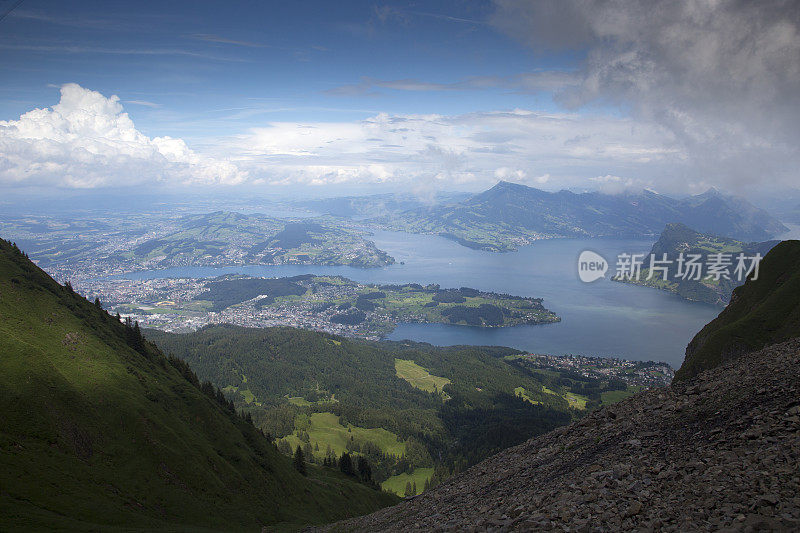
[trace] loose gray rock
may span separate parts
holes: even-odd
[[[646,391],[613,406],[595,411],[580,421],[501,452],[414,499],[369,515],[323,527],[328,531],[623,531],[800,531],[800,339],[794,339],[742,357],[667,388]]]

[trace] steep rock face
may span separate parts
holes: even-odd
[[[687,347],[685,360],[676,374],[676,381],[686,379],[725,361],[776,342],[780,342],[800,335],[800,241],[785,241],[772,248],[760,263],[758,280],[750,279],[743,285],[734,290],[730,303],[717,318],[704,327],[692,340]]]
[[[671,531],[704,530],[798,530],[800,524],[800,344],[797,339],[744,355],[696,377],[664,389],[651,390],[591,414],[579,422],[507,450],[479,464],[421,496],[367,516],[334,525],[329,530],[381,531],[478,530],[532,530],[611,531],[640,529]]]

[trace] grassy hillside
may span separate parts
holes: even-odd
[[[307,479],[297,473],[276,447],[208,387],[203,391],[186,365],[164,357],[159,350],[98,307],[53,281],[14,247],[0,239],[0,475],[0,530],[108,529],[255,530],[263,526],[320,523],[370,511],[392,502],[392,498],[331,470],[311,467]]]
[[[730,303],[717,318],[704,327],[692,340],[687,348],[684,363],[676,374],[677,381],[687,379],[704,370],[717,366],[726,360],[796,336],[800,336],[800,241],[783,241],[773,248],[761,262],[758,280],[749,279],[745,284],[734,291]]]
[[[589,407],[596,407],[609,384],[576,375],[533,371],[515,357],[521,353],[510,348],[465,346],[437,348],[423,343],[354,341],[328,334],[290,328],[250,328],[223,325],[206,327],[192,333],[178,334],[147,330],[147,337],[167,351],[186,360],[205,379],[230,392],[237,405],[251,413],[256,424],[276,437],[285,453],[302,444],[307,456],[319,459],[345,451],[366,457],[372,466],[373,479],[379,483],[395,478],[388,485],[404,494],[405,482],[396,481],[436,468],[451,473],[507,447],[571,421],[587,408],[586,399],[573,394],[589,386],[597,388],[596,398]],[[520,387],[527,392],[525,399],[515,394]],[[424,480],[416,485],[422,490]]]
[[[424,368],[409,360],[395,359],[395,366],[397,376],[409,382],[413,387],[429,392],[434,392],[441,391],[444,386],[450,383],[449,379],[432,375]]]

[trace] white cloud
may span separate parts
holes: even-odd
[[[153,108],[160,108],[161,106],[160,104],[144,100],[127,100],[123,103],[138,105]]]
[[[680,162],[682,155],[671,147],[672,139],[670,132],[655,126],[643,126],[630,119],[565,113],[547,114],[524,110],[453,115],[398,115],[380,114],[358,122],[318,122],[310,123],[274,122],[228,141],[216,149],[234,157],[239,165],[267,182],[288,184],[391,183],[414,187],[421,182],[438,184],[440,189],[459,184],[476,188],[491,184],[499,178],[535,185],[564,186],[586,186],[586,176],[596,175],[598,171],[622,175],[657,172],[662,164]]]
[[[625,192],[638,192],[652,185],[651,183],[644,183],[636,179],[628,177],[623,177],[612,175],[605,175],[589,178],[589,183],[593,186],[592,188],[608,194],[619,194]]]
[[[379,89],[419,92],[479,90],[494,88],[506,89],[522,93],[529,93],[550,92],[580,85],[580,77],[574,72],[559,70],[543,70],[523,73],[511,76],[474,76],[451,83],[438,83],[414,79],[384,80],[367,77],[362,77],[359,83],[343,85],[325,91],[328,95],[350,97],[379,96]]]
[[[23,115],[17,121],[0,121],[0,185],[42,185],[83,188],[159,183],[168,184],[234,184],[243,182],[248,176],[231,162],[202,155],[191,150],[183,140],[169,137],[149,138],[137,130],[116,96],[108,97],[75,84],[62,85],[60,102],[51,108],[35,109]]]

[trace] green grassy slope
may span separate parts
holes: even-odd
[[[729,305],[694,337],[688,346],[684,363],[676,374],[676,380],[687,379],[704,370],[717,366],[727,359],[800,335],[800,241],[783,241],[773,248],[761,262],[758,280],[750,279],[742,286],[735,289]]]
[[[195,386],[153,346],[146,342],[132,347],[127,328],[89,302],[54,281],[8,244],[0,239],[0,470],[0,530],[102,529],[107,530],[156,529],[183,530],[254,530],[266,525],[321,523],[368,512],[395,500],[328,469],[311,467],[308,480],[294,471],[289,461],[254,427]]]

